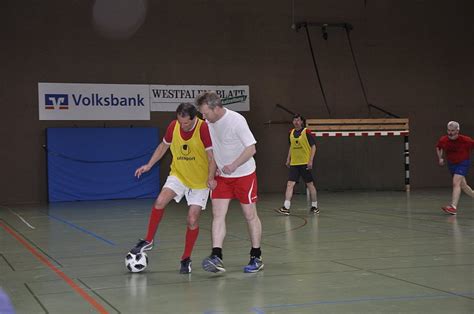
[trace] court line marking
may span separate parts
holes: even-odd
[[[9,227],[9,228],[13,230],[27,241],[32,246],[38,251],[42,253],[43,255],[48,257],[48,258],[56,263],[59,267],[63,267],[63,265],[57,260],[37,245],[37,244],[30,240],[24,235],[19,231],[15,229],[15,228],[6,221],[4,219],[0,218],[1,223],[2,222]]]
[[[434,230],[426,230],[420,229],[424,226],[418,225],[420,226],[415,228],[411,228],[404,226],[400,226],[382,222],[364,220],[361,218],[357,218],[353,217],[345,216],[349,218],[340,217],[335,214],[332,215],[327,213],[326,217],[333,219],[347,220],[353,222],[361,223],[365,224],[369,226],[379,226],[390,229],[394,230],[407,231],[414,231],[426,234],[426,238],[433,235],[446,236],[446,232],[442,231],[438,232]],[[402,218],[404,217],[383,214],[364,212],[365,211],[346,210],[348,211],[358,213],[358,217],[360,217],[361,212],[363,214],[373,215],[381,217],[395,217]],[[445,231],[450,231],[449,229]],[[405,238],[408,239],[410,238]]]
[[[294,308],[309,307],[317,305],[326,305],[335,304],[333,305],[355,303],[375,301],[399,301],[414,300],[427,299],[448,298],[459,297],[459,295],[453,294],[425,294],[421,295],[392,296],[382,297],[366,297],[350,299],[336,300],[325,300],[309,302],[305,303],[293,304],[283,304],[267,305],[260,307],[253,307],[249,310],[255,313],[265,313],[265,309],[277,309]]]
[[[421,287],[441,292],[446,294],[455,296],[459,297],[463,297],[468,299],[473,300],[472,295],[474,295],[473,293],[467,293],[467,295],[462,295],[455,292],[453,292],[446,290],[441,289],[423,284],[412,281],[402,278],[390,275],[374,270],[365,269],[357,266],[349,266],[366,272],[368,272],[377,275],[407,283],[415,285]],[[340,264],[345,266],[349,265],[341,262],[333,261],[335,263]],[[394,269],[398,269],[395,267],[391,268]]]
[[[10,208],[9,207],[1,206],[1,207],[9,210],[12,214],[16,216],[26,225],[30,228],[33,229],[37,229],[34,226],[29,223],[29,222],[16,212]]]
[[[12,209],[8,208],[10,212],[16,216],[25,224],[30,228],[33,229],[37,229],[27,221],[20,215],[14,211]]]
[[[28,242],[12,229],[10,228],[1,221],[0,222],[0,226],[13,237],[19,242],[42,263],[47,266],[53,271],[62,279],[76,292],[86,301],[100,313],[105,314],[109,313],[106,309],[93,298],[88,294],[69,277],[55,266],[47,259],[31,246]]]
[[[0,253],[0,256],[11,269],[12,271],[16,271],[15,270],[14,268],[4,255]]]
[[[26,288],[30,293],[36,301],[44,311],[45,313],[49,313],[49,312],[32,290],[27,283],[24,283],[24,284]]]
[[[290,229],[276,232],[274,233],[269,234],[265,234],[265,237],[267,237],[291,232],[297,230],[306,226],[309,220],[301,215],[299,215],[295,214],[286,216],[280,214],[276,214],[275,217],[283,217],[282,219],[286,218],[290,218],[290,217],[294,218],[298,218],[304,221],[301,224],[294,227]],[[275,213],[275,211],[270,209],[265,210],[271,212]]]
[[[262,314],[266,313],[264,309],[271,310],[282,310],[290,308],[297,308],[310,307],[318,305],[332,305],[347,304],[367,302],[374,301],[407,301],[411,300],[432,299],[448,298],[459,297],[463,297],[457,294],[448,294],[450,293],[442,294],[438,293],[436,294],[430,294],[398,296],[374,297],[369,296],[365,297],[351,299],[333,300],[323,300],[303,303],[285,304],[264,305],[264,306],[250,308],[249,311],[253,313]],[[226,313],[226,311],[214,310],[203,311],[204,314],[209,314]],[[469,293],[462,293],[468,295],[473,293],[467,292]]]
[[[78,281],[83,285],[89,289],[90,289],[91,292],[98,297],[104,302],[107,304],[119,314],[121,314],[122,313],[101,295],[95,291],[83,281],[79,278],[77,278],[77,282]]]
[[[89,235],[110,245],[115,246],[117,245],[115,243],[100,236],[94,233],[93,232],[79,226],[66,220],[56,216],[48,214],[48,217],[50,217],[71,227]]]

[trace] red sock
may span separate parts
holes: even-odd
[[[145,240],[151,242],[153,239],[156,233],[159,224],[161,220],[164,213],[164,209],[158,209],[154,207],[153,207],[150,215],[148,229],[147,236],[146,234]]]
[[[182,256],[182,260],[191,256],[191,254],[199,233],[199,227],[195,228],[197,229],[192,230],[188,227],[187,226],[186,236],[185,247],[184,252]]]

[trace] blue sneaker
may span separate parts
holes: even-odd
[[[153,239],[151,242],[141,239],[140,239],[138,243],[130,250],[130,253],[135,254],[143,253],[144,251],[148,251],[152,249],[153,247]]]
[[[181,264],[180,270],[180,274],[190,274],[192,270],[191,267],[192,262],[190,258],[188,257],[180,262]]]
[[[219,257],[215,255],[211,255],[211,256],[205,258],[202,262],[202,266],[204,270],[209,272],[218,273],[224,272],[226,271],[224,267],[223,262]]]
[[[261,257],[253,257],[253,255],[250,259],[249,264],[244,267],[244,272],[247,273],[254,273],[259,271],[263,269],[264,265]]]

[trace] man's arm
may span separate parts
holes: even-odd
[[[237,158],[237,159],[233,161],[230,165],[226,165],[222,168],[222,172],[226,174],[230,174],[235,171],[238,167],[247,161],[252,157],[255,155],[256,151],[255,143],[251,145],[246,147],[242,152]]]
[[[436,147],[436,150],[438,158],[438,162],[440,166],[443,166],[445,163],[443,156],[444,154],[444,150],[442,148]]]
[[[217,170],[217,166],[215,161],[214,158],[212,149],[207,149],[209,150],[206,150],[208,161],[208,187],[212,190],[216,187],[217,183],[214,178]]]
[[[291,145],[290,148],[289,148],[287,157],[286,162],[286,166],[289,167],[291,162]]]
[[[140,167],[135,171],[135,176],[138,178],[144,173],[148,171],[152,168],[154,164],[160,160],[167,151],[170,145],[167,144],[163,142],[161,142],[155,150],[155,151],[150,159],[147,164]]]
[[[312,145],[311,147],[310,158],[308,162],[307,167],[308,170],[312,169],[314,157],[316,152],[316,145]]]
[[[312,169],[314,157],[316,152],[316,141],[314,136],[310,129],[306,129],[306,133],[308,140],[310,147],[311,145],[310,157],[308,162],[307,167],[308,170]]]

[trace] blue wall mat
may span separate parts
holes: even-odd
[[[134,177],[134,171],[140,166],[147,163],[159,143],[159,133],[157,128],[46,128],[48,176],[48,194],[50,202],[85,200],[121,199],[132,198],[151,198],[156,197],[159,191],[159,166],[155,165],[149,172],[141,176],[139,180]]]

